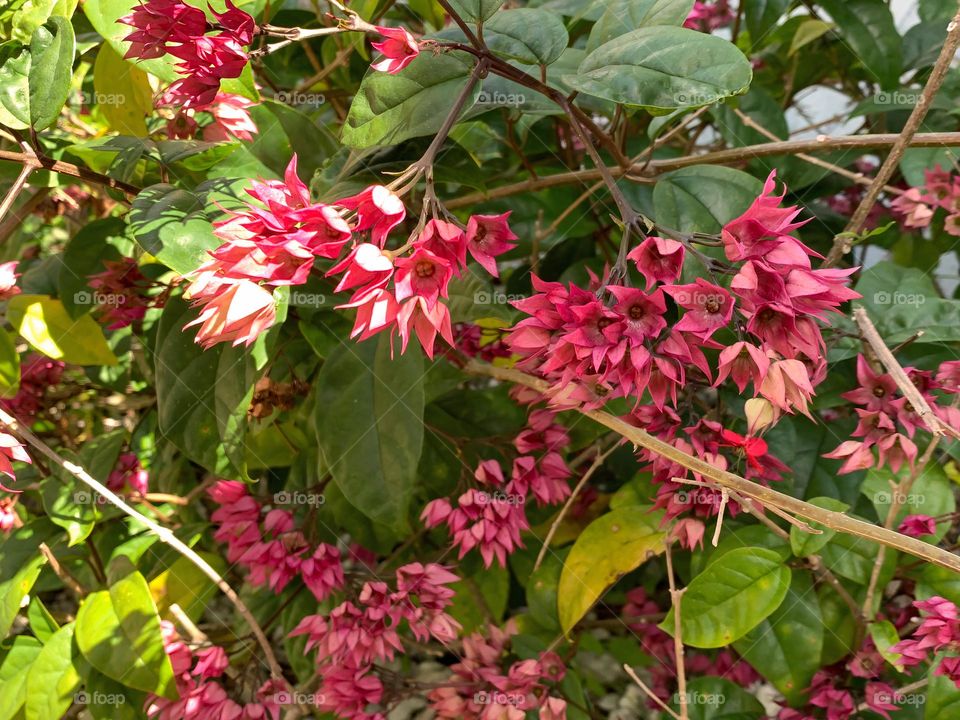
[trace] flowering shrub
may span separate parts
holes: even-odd
[[[115,718],[178,720],[344,719],[589,720],[595,718],[838,720],[960,718],[960,560],[957,551],[960,415],[960,313],[954,240],[960,235],[956,55],[960,22],[953,4],[921,0],[914,17],[883,1],[595,0],[267,3],[226,0],[85,0],[81,3],[11,3],[0,11],[0,476],[0,719]]]

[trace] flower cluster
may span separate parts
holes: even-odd
[[[727,25],[734,19],[734,12],[730,7],[729,0],[697,0],[683,24],[684,27],[708,33]]]
[[[196,341],[206,346],[225,341],[248,345],[276,321],[273,288],[305,283],[316,257],[339,260],[326,274],[340,277],[335,291],[353,290],[350,300],[338,307],[358,310],[352,336],[364,340],[384,330],[400,333],[402,353],[414,334],[431,358],[438,333],[450,345],[453,341],[449,309],[440,299],[447,296],[450,279],[465,272],[467,253],[495,276],[497,272],[494,257],[513,247],[506,214],[499,216],[472,216],[465,227],[446,220],[430,219],[401,249],[386,249],[389,233],[405,219],[406,209],[400,198],[385,186],[375,185],[332,204],[311,203],[309,191],[297,175],[294,156],[282,181],[256,181],[248,191],[260,204],[249,204],[216,224],[215,232],[224,243],[211,253],[212,259],[198,268],[186,293],[201,309],[199,317],[188,325],[201,325]],[[357,234],[368,233],[370,242],[358,242]],[[349,252],[342,253],[353,239]]]
[[[248,55],[242,47],[251,43],[256,28],[252,17],[235,6],[230,0],[226,0],[226,10],[222,13],[212,12],[217,22],[213,25],[209,24],[203,11],[180,0],[146,0],[118,21],[134,28],[124,39],[131,44],[124,58],[153,59],[169,54],[179,59],[177,70],[181,76],[163,93],[163,105],[176,105],[196,110],[212,104],[216,99],[222,80],[239,77],[248,61]]]
[[[61,381],[65,366],[62,361],[52,359],[32,352],[21,359],[20,380],[17,394],[5,403],[10,412],[26,423],[32,423],[40,412],[46,408],[48,403],[47,396],[49,390],[56,387]]]
[[[279,720],[284,690],[276,681],[269,680],[257,690],[255,699],[245,703],[236,701],[229,696],[224,686],[227,679],[224,675],[229,666],[229,660],[225,651],[220,646],[210,646],[195,652],[180,638],[174,626],[169,621],[161,621],[161,629],[165,651],[173,667],[179,698],[174,700],[149,694],[145,705],[146,717],[161,720],[209,720],[224,718],[240,720]]]
[[[583,402],[596,407],[611,397],[642,397],[645,391],[661,412],[668,402],[676,407],[679,390],[692,385],[717,385],[731,377],[742,394],[752,381],[754,394],[768,399],[777,412],[808,412],[807,405],[825,371],[825,345],[817,321],[825,321],[827,312],[836,312],[841,303],[860,296],[843,285],[854,269],[811,269],[811,257],[818,256],[790,234],[804,223],[794,221],[800,211],[795,207],[780,208],[782,196],[774,196],[774,173],[770,173],[762,194],[743,215],[724,225],[721,239],[733,276],[728,289],[700,278],[689,284],[677,284],[686,251],[681,242],[650,236],[628,254],[648,283],[646,291],[616,284],[588,290],[533,278],[538,294],[513,304],[530,316],[518,323],[507,342],[523,359],[519,365],[552,381],[554,403]],[[721,349],[715,382],[704,349]],[[725,346],[713,337],[724,336],[734,329],[741,339]],[[678,322],[668,322],[668,297],[675,312],[683,311]]]
[[[514,446],[520,455],[514,459],[509,480],[505,478],[500,464],[494,460],[485,460],[479,463],[474,475],[478,486],[469,489],[457,498],[457,504],[454,508],[446,497],[429,502],[421,514],[421,519],[429,529],[445,523],[461,558],[476,547],[487,567],[496,559],[501,566],[507,567],[507,556],[523,545],[520,533],[530,528],[525,511],[527,498],[532,496],[538,505],[554,505],[562,503],[570,494],[568,479],[571,473],[560,452],[570,441],[565,427],[555,422],[555,412],[538,407],[529,414],[527,427],[514,439]],[[540,453],[539,459],[531,453]]]
[[[931,659],[932,655],[947,651],[951,656],[943,657],[935,673],[950,678],[960,689],[960,657],[956,656],[960,650],[960,612],[955,604],[937,595],[927,600],[914,602],[915,608],[923,613],[920,623],[911,637],[902,640],[891,648],[891,652],[900,653],[900,662],[905,666],[914,666]]]
[[[254,586],[266,585],[278,594],[293,578],[299,576],[318,601],[322,601],[335,590],[343,587],[344,577],[340,551],[331,545],[322,543],[313,548],[301,532],[294,527],[293,515],[288,511],[274,508],[263,514],[263,508],[250,494],[243,482],[220,480],[207,493],[220,506],[210,517],[219,526],[214,536],[215,541],[227,544],[227,561],[239,564],[248,569],[247,582]]]
[[[111,490],[116,492],[128,489],[138,495],[146,495],[149,477],[147,471],[143,468],[137,455],[130,452],[120,454],[116,465],[108,477],[106,485]]]
[[[923,187],[911,187],[891,203],[891,207],[900,217],[901,223],[908,228],[926,228],[933,220],[936,209],[942,209],[947,213],[944,222],[944,230],[951,235],[960,236],[960,177],[945,171],[938,164],[934,170],[924,170],[925,180]]]
[[[142,274],[136,261],[130,257],[115,261],[102,261],[106,271],[88,277],[89,287],[94,291],[92,297],[96,302],[96,311],[109,330],[117,330],[142,320],[149,308],[162,306],[163,296],[151,297],[148,293],[155,285]]]
[[[550,695],[550,684],[560,683],[567,671],[561,659],[554,652],[544,651],[535,659],[513,661],[505,670],[503,657],[507,655],[510,638],[517,631],[512,620],[504,627],[488,626],[485,635],[478,632],[464,638],[459,662],[451,666],[452,673],[448,685],[432,690],[428,695],[432,709],[438,718],[472,720],[522,720],[531,711],[538,711],[537,717],[541,720],[566,720],[566,701]]]
[[[165,131],[169,139],[186,139],[193,138],[199,133],[205,142],[224,142],[232,139],[251,140],[258,129],[250,114],[249,110],[254,104],[251,100],[239,95],[223,92],[221,89],[210,103],[200,107],[183,107],[178,104],[172,106],[164,105],[164,97],[158,98],[158,109],[173,107],[174,115],[167,120]],[[207,119],[201,129],[198,118]]]
[[[859,387],[843,394],[844,398],[855,404],[859,422],[851,437],[863,439],[845,441],[824,457],[845,460],[839,471],[845,473],[867,468],[888,466],[895,473],[906,463],[912,466],[919,450],[912,439],[918,429],[926,429],[925,423],[905,397],[899,396],[897,384],[889,374],[876,372],[864,356],[860,354],[857,361],[857,376]],[[908,377],[940,420],[954,427],[960,426],[960,410],[952,406],[938,405],[936,392],[952,395],[960,392],[960,361],[943,362],[936,374],[910,367],[904,369]]]
[[[367,713],[367,706],[381,702],[383,684],[373,670],[373,663],[392,659],[404,650],[399,628],[404,622],[417,640],[422,642],[432,638],[442,643],[449,643],[456,638],[461,626],[445,611],[452,601],[455,592],[447,586],[460,579],[440,564],[415,562],[399,568],[396,573],[396,591],[391,591],[387,583],[378,580],[364,583],[355,602],[347,599],[326,615],[307,615],[289,635],[307,637],[306,652],[315,649],[319,672],[322,680],[320,708],[351,720],[382,720],[382,713]]]
[[[657,697],[668,702],[675,690],[676,674],[675,650],[673,637],[658,627],[657,619],[663,616],[663,611],[656,602],[649,598],[641,586],[628,591],[626,597],[627,601],[622,610],[622,618],[639,640],[644,652],[657,661],[648,668],[651,682],[651,689]],[[687,676],[695,675],[723,677],[743,687],[747,687],[761,679],[760,675],[744,660],[726,648],[713,655],[687,650],[683,656]],[[658,707],[651,698],[650,703],[651,709]]]

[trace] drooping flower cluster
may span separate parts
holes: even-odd
[[[847,473],[866,468],[887,466],[896,474],[905,463],[912,466],[919,450],[913,439],[918,429],[926,430],[927,426],[906,398],[899,395],[897,384],[889,374],[876,372],[864,356],[860,355],[857,360],[857,376],[859,387],[843,394],[844,398],[855,404],[859,422],[851,437],[863,439],[845,441],[824,457],[845,460],[838,472]],[[905,368],[908,377],[940,420],[954,427],[960,425],[960,410],[951,405],[938,405],[938,393],[953,395],[959,393],[960,361],[949,361],[942,364],[936,374],[910,367]]]
[[[142,466],[137,454],[130,452],[120,454],[116,465],[109,475],[106,483],[108,488],[116,492],[128,489],[139,496],[147,494],[149,476],[147,472]]]
[[[175,105],[198,110],[215,102],[222,80],[239,77],[249,60],[244,47],[252,41],[256,27],[252,17],[235,6],[230,0],[226,0],[226,10],[222,13],[213,12],[217,24],[208,24],[204,11],[178,0],[146,0],[118,21],[134,28],[124,39],[131,44],[124,58],[153,59],[169,54],[181,60],[176,67],[181,76],[165,91],[162,101],[164,105]]]
[[[19,389],[16,395],[4,403],[10,412],[26,423],[32,423],[40,412],[48,406],[48,393],[60,383],[65,367],[65,363],[38,354],[32,353],[21,358]]]
[[[145,705],[146,717],[161,720],[209,720],[230,718],[234,720],[279,720],[288,693],[273,680],[266,681],[248,702],[240,702],[230,697],[225,687],[230,681],[224,675],[230,663],[226,653],[220,646],[210,646],[194,652],[179,636],[174,626],[169,621],[161,621],[161,629],[165,651],[172,665],[179,696],[176,700],[149,694]]]
[[[563,503],[570,494],[568,479],[571,473],[559,451],[570,443],[566,428],[555,421],[555,413],[547,409],[539,408],[531,411],[526,428],[514,438],[514,446],[520,455],[514,459],[509,480],[505,478],[501,465],[496,460],[483,460],[477,467],[474,476],[478,484],[460,495],[454,507],[447,498],[438,498],[427,504],[420,519],[430,528],[445,524],[462,559],[472,549],[478,549],[487,568],[495,560],[505,568],[510,554],[523,545],[521,533],[530,528],[524,507],[531,496],[538,505],[554,505]]]
[[[326,615],[307,615],[289,635],[307,637],[307,653],[315,649],[319,675],[323,678],[319,708],[352,720],[382,720],[382,713],[367,711],[368,706],[380,703],[384,687],[373,669],[373,663],[391,660],[405,649],[400,634],[403,622],[418,641],[436,640],[447,644],[456,638],[461,626],[445,611],[452,601],[455,592],[447,586],[460,579],[440,564],[415,562],[401,567],[396,572],[396,589],[392,592],[387,583],[379,580],[364,583],[355,602],[347,599]]]
[[[923,186],[910,188],[891,203],[891,208],[899,215],[902,225],[907,228],[924,228],[930,225],[937,209],[945,210],[944,230],[951,235],[960,236],[960,177],[943,169],[938,164],[934,170],[924,169],[925,182]]]
[[[645,653],[656,660],[647,670],[651,680],[651,688],[655,695],[663,700],[668,701],[676,690],[676,670],[674,642],[672,636],[658,627],[659,618],[665,614],[655,601],[649,598],[641,586],[629,591],[626,596],[627,601],[622,610],[622,617],[639,641]],[[714,655],[688,650],[684,654],[684,662],[687,676],[712,676],[725,678],[743,687],[747,687],[761,679],[760,675],[745,661],[725,647]],[[656,703],[650,698],[650,709],[657,707]]]
[[[157,109],[173,109],[175,114],[167,120],[165,131],[169,139],[191,139],[199,133],[205,142],[225,142],[235,138],[241,140],[252,140],[258,129],[250,114],[249,110],[254,104],[251,100],[239,95],[223,92],[221,89],[210,103],[198,108],[175,105],[165,105],[163,96],[158,99]],[[209,119],[201,126],[197,119],[205,120],[208,115]]]
[[[729,0],[697,0],[683,24],[684,27],[705,32],[711,32],[730,23],[734,18],[734,12],[730,7]]]
[[[960,612],[955,604],[938,595],[927,600],[914,602],[914,607],[922,613],[920,623],[911,637],[902,640],[891,648],[891,652],[900,653],[900,661],[904,666],[911,667],[931,659],[936,654],[946,652],[949,656],[943,657],[935,673],[947,677],[960,688],[960,623]]]
[[[278,594],[298,575],[318,601],[322,601],[334,591],[343,587],[344,577],[340,551],[329,544],[321,543],[314,547],[308,543],[302,532],[295,528],[292,512],[275,508],[264,513],[260,504],[250,494],[242,482],[221,480],[208,490],[208,495],[221,506],[211,515],[211,520],[219,525],[213,539],[227,545],[226,556],[229,562],[239,564],[249,570],[247,581],[254,586],[265,585]]]
[[[536,295],[513,304],[531,317],[519,322],[507,342],[523,359],[519,365],[551,381],[554,403],[584,402],[595,407],[610,397],[642,397],[646,392],[660,411],[669,403],[676,407],[678,392],[691,384],[716,385],[731,377],[742,394],[751,382],[754,396],[765,397],[779,412],[806,412],[814,387],[825,375],[825,347],[818,321],[858,294],[843,285],[854,269],[811,269],[813,252],[790,234],[804,223],[794,221],[800,211],[797,207],[780,208],[782,197],[773,195],[775,184],[772,172],[761,194],[744,214],[724,225],[721,237],[725,253],[735,272],[728,289],[698,277],[692,284],[674,284],[683,266],[685,250],[680,242],[651,236],[628,254],[647,281],[647,290],[617,285],[586,289],[533,279]],[[725,346],[714,338],[721,330],[737,330],[741,340]],[[715,382],[704,349],[721,349]],[[668,323],[668,297],[676,311],[683,311],[678,322]]]
[[[550,694],[551,686],[561,681],[566,673],[566,669],[560,657],[548,650],[534,659],[512,661],[505,670],[504,663],[511,636],[516,634],[515,624],[511,620],[502,629],[490,624],[484,633],[478,632],[464,638],[459,662],[451,666],[452,674],[448,685],[432,690],[427,696],[437,717],[452,720],[520,720],[533,711],[540,720],[566,720],[566,701]]]
[[[147,293],[156,285],[143,275],[136,261],[131,258],[123,258],[117,261],[103,261],[106,270],[88,277],[88,283],[93,292],[90,296],[96,305],[95,311],[110,331],[120,329],[142,320],[150,307],[161,307],[164,299],[162,295],[151,296]]]
[[[188,325],[201,325],[196,341],[206,346],[225,341],[248,345],[276,321],[273,288],[305,283],[315,258],[340,259],[326,274],[340,277],[335,292],[352,290],[352,297],[339,308],[356,308],[357,314],[352,336],[364,340],[386,329],[400,336],[402,353],[414,335],[431,358],[437,334],[452,346],[453,340],[449,310],[443,302],[451,279],[465,271],[467,253],[488,270],[496,274],[495,256],[513,247],[506,214],[499,216],[471,216],[465,228],[447,220],[430,219],[413,239],[397,250],[386,249],[389,233],[403,221],[407,212],[401,199],[385,186],[375,185],[332,204],[311,203],[309,191],[296,174],[296,156],[288,167],[283,181],[256,181],[248,193],[259,202],[232,212],[229,219],[216,223],[215,232],[224,243],[211,253],[212,259],[198,269],[186,293],[201,310],[198,318]],[[367,233],[369,243],[356,236]]]

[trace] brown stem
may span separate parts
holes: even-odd
[[[42,169],[74,177],[95,184],[120,190],[134,196],[140,192],[141,188],[109,177],[80,166],[43,156],[38,156],[26,153],[0,150],[0,160],[14,162],[36,169]]]
[[[670,597],[674,613],[674,633],[673,633],[680,714],[681,720],[688,720],[688,699],[686,689],[686,682],[684,652],[681,630],[681,610],[682,598],[687,588],[677,590],[672,561],[671,542],[667,541],[665,548],[665,554]]]

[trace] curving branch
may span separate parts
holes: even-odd
[[[577,408],[579,412],[621,435],[635,445],[652,451],[710,480],[720,486],[761,503],[821,524],[826,527],[890,547],[956,572],[960,572],[960,557],[943,549],[845,514],[824,509],[718,468],[665,442],[605,411]],[[547,395],[551,387],[546,381],[512,368],[504,368],[473,360],[463,368],[469,373],[525,386]]]
[[[42,169],[74,177],[95,184],[123,191],[129,195],[136,195],[140,192],[141,188],[96,172],[84,167],[51,158],[30,153],[0,150],[0,160],[19,163],[26,168],[38,170]]]

